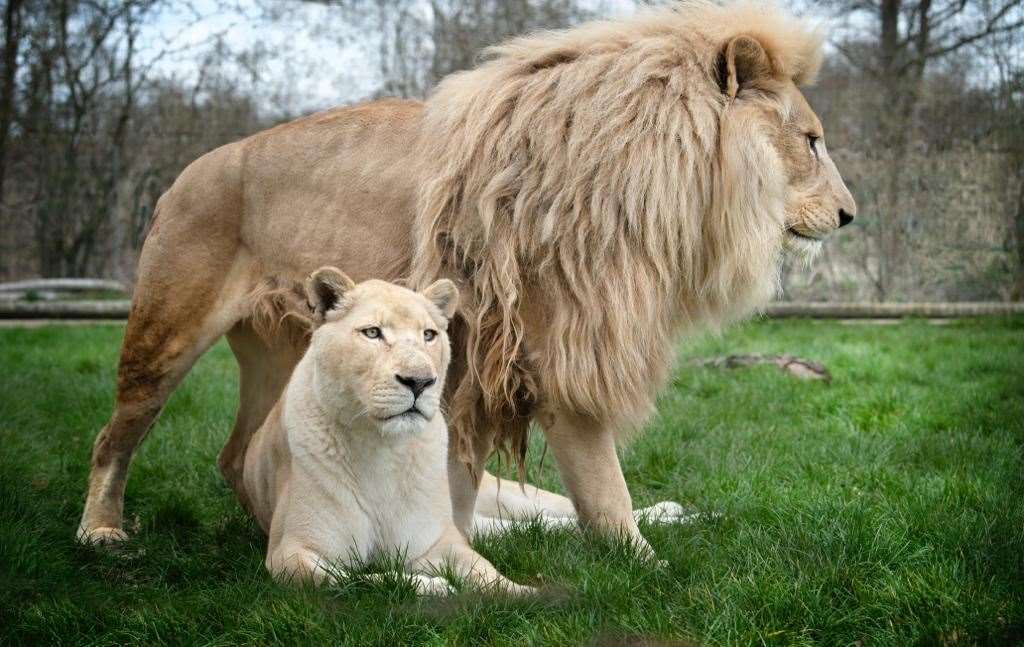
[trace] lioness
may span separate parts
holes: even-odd
[[[449,280],[438,280],[421,293],[375,279],[356,284],[336,268],[324,267],[311,274],[305,289],[314,310],[314,328],[308,350],[297,365],[283,393],[247,449],[242,480],[246,502],[269,538],[265,566],[277,577],[327,581],[340,573],[336,566],[376,557],[382,553],[402,553],[420,592],[445,593],[449,585],[438,574],[446,563],[471,583],[519,592],[529,590],[504,578],[487,560],[473,550],[454,524],[447,480],[447,428],[439,404],[451,353],[446,328],[457,306],[457,290]]]

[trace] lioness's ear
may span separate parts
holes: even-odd
[[[740,35],[733,38],[726,44],[720,56],[719,63],[720,82],[723,90],[729,97],[735,98],[741,88],[758,80],[771,78],[772,74],[772,66],[770,58],[762,45],[753,37]]]
[[[325,266],[313,272],[308,278],[305,285],[307,299],[314,313],[314,317],[318,323],[323,321],[327,312],[335,308],[347,292],[355,287],[355,283],[346,275],[335,267]]]
[[[421,293],[438,308],[446,319],[450,319],[455,314],[458,304],[459,295],[458,290],[454,283],[447,279],[441,279],[434,282]]]

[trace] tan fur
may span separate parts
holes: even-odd
[[[280,334],[297,346],[305,347],[315,325],[312,312],[306,300],[305,292],[300,284],[275,278],[270,278],[260,284],[252,293],[251,325],[256,333],[265,340],[271,341]]]
[[[776,290],[778,260],[784,244],[787,170],[768,136],[802,109],[794,83],[812,79],[820,63],[820,36],[769,6],[692,4],[674,10],[651,11],[629,20],[601,22],[570,30],[521,38],[491,50],[491,59],[476,69],[447,77],[427,103],[424,129],[429,165],[423,173],[414,275],[423,281],[439,274],[457,275],[467,288],[467,374],[458,385],[452,406],[455,428],[469,436],[484,426],[496,426],[520,452],[526,447],[520,436],[538,403],[599,421],[627,433],[645,419],[667,372],[676,335],[689,328],[721,325],[763,304]],[[768,55],[767,76],[752,79],[746,95],[732,100],[718,87],[723,45],[742,35],[757,41]],[[459,448],[469,454],[470,438],[463,437]]]
[[[140,260],[138,284],[122,351],[116,411],[97,439],[80,538],[119,538],[124,482],[130,459],[170,392],[209,345],[226,333],[242,369],[241,405],[233,433],[219,460],[226,481],[239,492],[240,457],[283,387],[298,352],[283,334],[267,337],[269,319],[253,317],[251,296],[269,276],[292,282],[323,264],[344,267],[356,280],[409,278],[413,287],[447,276],[458,284],[465,306],[450,328],[454,352],[447,396],[453,445],[449,468],[456,524],[468,530],[483,462],[497,444],[521,458],[530,421],[540,422],[583,522],[625,532],[642,545],[615,452],[618,441],[642,424],[667,376],[676,337],[690,330],[716,327],[758,308],[776,290],[778,262],[785,248],[808,256],[855,206],[822,142],[813,155],[806,137],[822,128],[796,86],[812,79],[820,61],[820,35],[769,5],[689,3],[636,16],[516,39],[492,50],[487,63],[444,80],[426,103],[384,101],[316,114],[214,151],[191,165],[162,199]]]

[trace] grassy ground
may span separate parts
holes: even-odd
[[[538,598],[512,601],[465,593],[448,600],[418,600],[404,586],[355,583],[319,590],[291,589],[273,584],[262,570],[263,538],[219,479],[214,460],[234,416],[236,377],[233,360],[223,343],[205,357],[173,398],[131,469],[125,516],[133,538],[125,548],[112,553],[77,546],[72,538],[81,508],[91,441],[109,413],[115,358],[121,332],[119,327],[0,329],[0,642],[111,644],[133,641],[232,644],[251,642],[423,644],[613,644],[642,637],[695,643],[874,644],[1010,643],[1024,639],[1024,319],[996,319],[935,326],[919,321],[890,326],[843,326],[833,322],[757,322],[684,346],[685,356],[743,352],[788,352],[827,363],[836,378],[831,385],[796,380],[770,366],[730,371],[681,366],[647,430],[622,456],[637,506],[669,498],[722,516],[687,526],[646,528],[646,534],[668,567],[661,569],[635,562],[620,547],[570,533],[545,534],[532,527],[505,539],[482,542],[477,547],[511,578],[545,586]],[[547,464],[531,478],[558,488],[555,470]]]

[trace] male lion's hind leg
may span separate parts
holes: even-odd
[[[128,469],[135,452],[155,420],[167,399],[196,360],[222,332],[218,329],[180,322],[181,328],[175,329],[175,323],[155,322],[148,318],[141,319],[133,314],[127,325],[118,371],[115,407],[109,422],[101,429],[94,442],[86,502],[77,533],[77,539],[83,543],[108,543],[124,540],[127,536],[122,527],[123,499]]]
[[[82,543],[104,543],[126,539],[122,524],[125,482],[132,457],[170,395],[198,358],[244,314],[249,289],[247,267],[233,263],[234,252],[217,245],[215,239],[199,251],[207,258],[222,258],[223,265],[211,262],[201,267],[192,267],[176,248],[158,239],[147,241],[140,262],[140,273],[119,359],[114,410],[108,423],[101,429],[94,443],[86,502],[76,536]]]
[[[243,483],[243,475],[246,452],[252,437],[262,424],[278,399],[304,350],[295,343],[283,332],[270,345],[258,335],[247,319],[235,325],[226,336],[239,366],[239,403],[234,426],[231,435],[218,456],[218,467],[226,483],[235,493],[245,508],[252,510]]]

